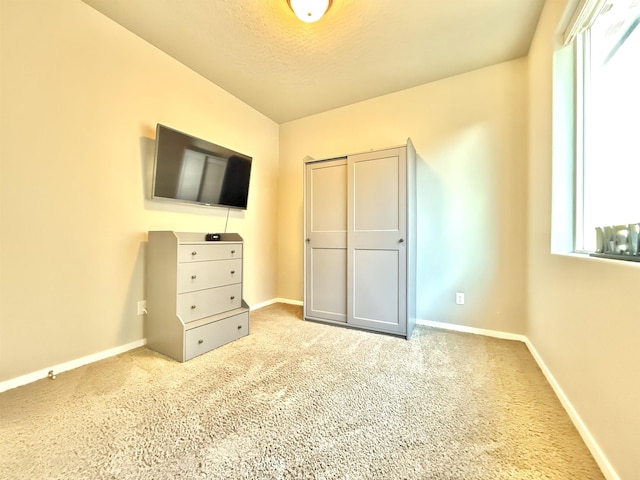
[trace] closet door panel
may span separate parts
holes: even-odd
[[[311,249],[310,268],[312,289],[308,295],[309,312],[313,312],[313,315],[342,322],[346,321],[347,288],[346,281],[346,274],[347,254],[346,249]]]
[[[363,160],[355,162],[353,166],[353,232],[399,232],[399,192],[398,165],[399,159],[396,155],[391,157]]]
[[[347,173],[345,160],[313,165],[308,172],[309,194],[310,206],[308,220],[308,231],[312,234],[330,234],[335,233],[346,234],[347,224],[346,212],[347,198],[347,190],[346,181]]]
[[[399,323],[399,314],[398,307],[399,303],[398,280],[400,268],[398,250],[354,250],[353,255],[353,269],[354,273],[353,284],[353,318],[349,321],[355,325],[364,325],[371,326],[376,323],[383,328],[397,328]]]

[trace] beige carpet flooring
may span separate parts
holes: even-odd
[[[251,313],[251,335],[183,364],[142,348],[21,387],[0,394],[0,479],[484,479],[603,479],[602,474],[524,344],[418,326],[411,340],[301,321],[301,308],[277,304]]]

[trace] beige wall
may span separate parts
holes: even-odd
[[[552,62],[554,47],[554,34],[565,6],[566,0],[548,0],[529,57],[530,108],[529,191],[528,320],[527,335],[613,468],[621,479],[640,479],[640,381],[640,306],[637,287],[640,276],[640,265],[636,264],[550,254],[551,237],[552,131]]]
[[[303,299],[303,159],[306,155],[319,159],[399,145],[411,137],[418,154],[418,218],[417,317],[423,319],[515,333],[525,333],[526,189],[526,116],[527,64],[524,58],[338,109],[281,125],[280,138],[280,175],[278,233],[278,291],[280,297],[298,300]],[[466,306],[455,306],[455,291],[466,293]]]
[[[307,155],[323,158],[402,144],[411,136],[419,153],[418,180],[418,318],[526,334],[621,479],[638,478],[639,411],[640,327],[636,285],[640,266],[550,254],[551,168],[551,66],[554,32],[566,0],[548,0],[529,59],[521,59],[292,122],[279,126],[77,0],[0,0],[0,381],[143,339],[143,318],[136,315],[136,302],[144,297],[145,240],[147,230],[219,231],[224,228],[226,210],[162,205],[146,200],[155,123],[164,123],[254,156],[254,166],[248,212],[232,212],[228,231],[239,231],[246,239],[245,298],[254,305],[277,297],[302,300],[302,159]],[[454,305],[454,291],[465,291],[468,304],[462,307]]]
[[[0,382],[15,377],[143,339],[143,317],[136,314],[136,302],[144,298],[145,244],[148,230],[223,231],[228,210],[162,205],[145,200],[154,148],[155,124],[159,122],[254,156],[248,211],[232,211],[227,230],[239,232],[245,239],[245,298],[251,305],[276,298],[276,199],[278,167],[278,125],[78,0],[36,0],[26,1],[2,0],[1,8],[0,182]]]

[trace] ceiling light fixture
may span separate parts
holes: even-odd
[[[292,10],[299,19],[307,23],[312,23],[318,21],[326,13],[332,2],[332,0],[286,0]]]

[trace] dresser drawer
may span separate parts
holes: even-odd
[[[177,313],[183,322],[187,323],[195,320],[237,308],[241,307],[241,297],[242,287],[240,283],[231,285],[192,292],[177,295]]]
[[[238,283],[242,281],[242,259],[237,259],[233,260],[226,260],[199,262],[178,263],[177,284],[177,289],[178,293],[182,293],[209,288]]]
[[[249,328],[249,313],[246,312],[189,330],[185,332],[185,361],[230,342],[247,335]]]
[[[242,258],[242,244],[227,243],[223,244],[193,244],[179,245],[178,250],[178,262],[193,262]]]

